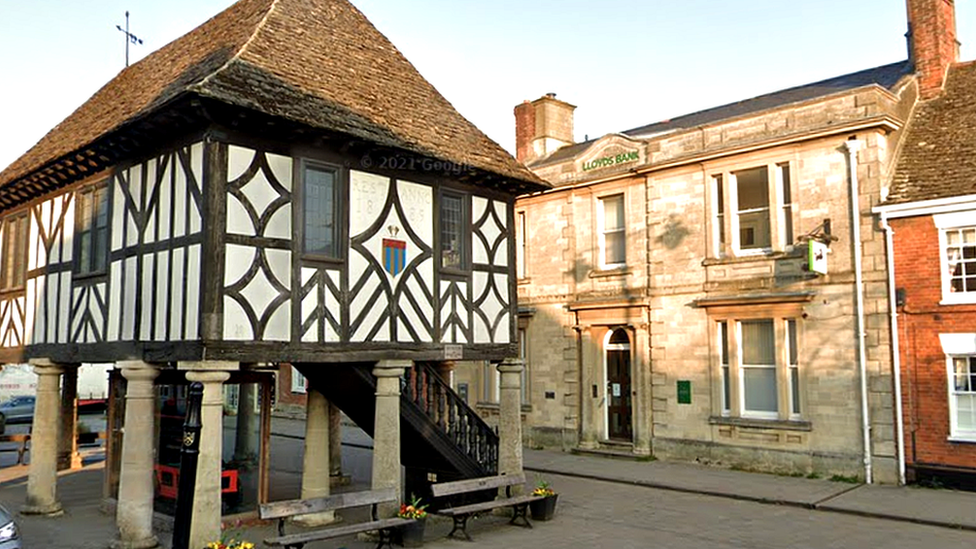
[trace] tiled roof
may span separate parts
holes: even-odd
[[[891,189],[884,204],[895,204],[976,194],[976,61],[950,66],[943,95],[919,105],[909,123],[898,160]]]
[[[654,123],[627,130],[621,133],[632,138],[640,138],[668,132],[683,130],[756,113],[794,103],[805,101],[870,85],[877,85],[890,90],[905,76],[911,73],[911,63],[906,60],[775,92]],[[591,142],[579,143],[559,149],[547,157],[532,164],[533,168],[565,161],[574,157],[587,149]]]
[[[348,0],[241,0],[207,22],[120,73],[26,153],[0,173],[1,188],[60,158],[80,149],[186,94],[195,94],[331,131],[342,132],[379,145],[398,148],[531,184],[548,186],[457,112],[449,102],[427,82],[403,55]]]

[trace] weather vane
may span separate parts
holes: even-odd
[[[125,44],[125,62],[127,68],[129,65],[129,43],[141,45],[144,41],[133,34],[129,32],[129,12],[126,10],[125,15],[126,21],[124,30],[120,25],[116,25],[116,27],[119,31],[123,32],[126,37]]]

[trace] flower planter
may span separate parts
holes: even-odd
[[[530,513],[533,520],[542,521],[547,521],[553,518],[555,511],[558,495],[552,495],[540,500],[533,501],[529,503]]]
[[[423,543],[426,519],[419,519],[412,523],[401,526],[400,530],[402,546],[406,548],[412,548],[421,547]]]

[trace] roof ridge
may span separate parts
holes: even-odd
[[[227,69],[234,61],[238,60],[260,33],[265,26],[269,18],[279,4],[280,0],[273,0],[261,20],[256,26],[245,43],[238,48],[234,55],[229,58],[226,62],[217,69],[211,72],[197,83],[191,85],[186,89],[198,90],[202,90],[209,82],[214,77]]]

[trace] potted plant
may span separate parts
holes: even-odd
[[[419,547],[423,545],[424,532],[427,513],[426,511],[427,505],[421,505],[421,499],[411,494],[411,502],[408,504],[402,504],[397,515],[399,518],[414,519],[414,522],[404,525],[400,529],[402,547]]]
[[[544,498],[530,502],[530,513],[533,520],[546,521],[553,519],[558,496],[551,487],[549,483],[541,479],[532,493],[533,496],[541,496]]]

